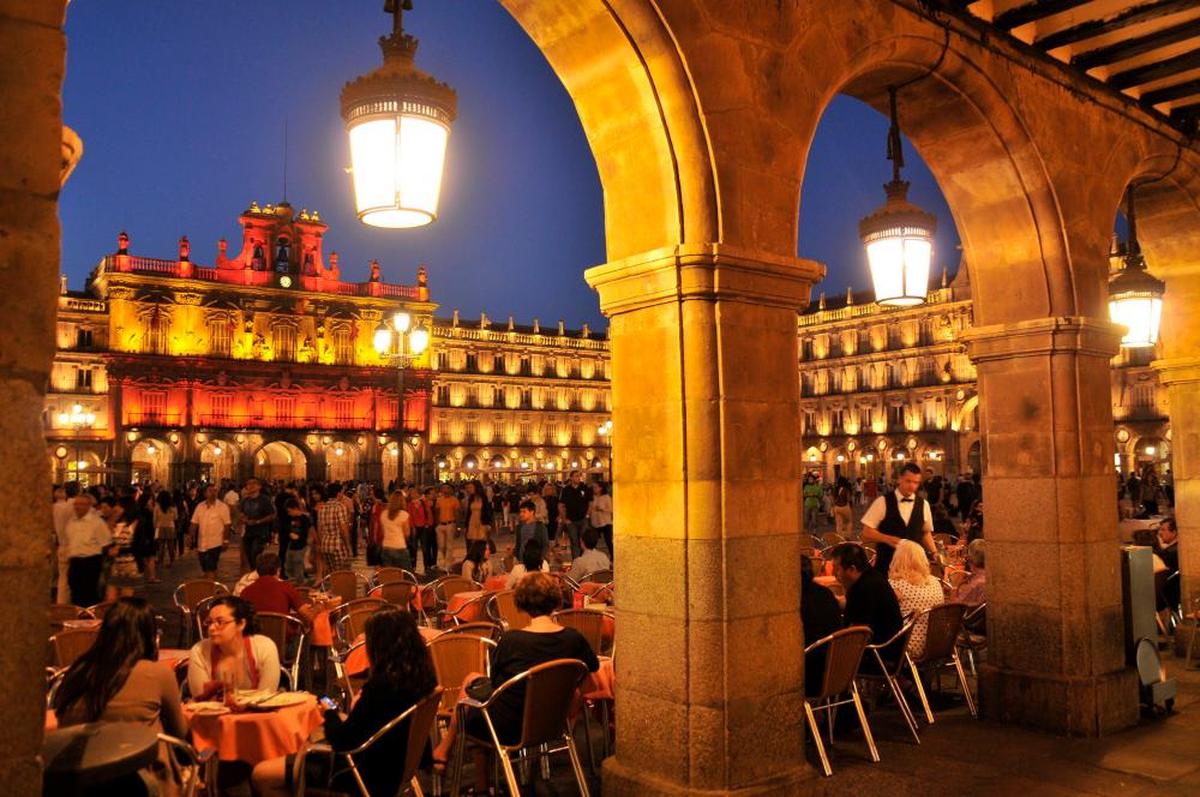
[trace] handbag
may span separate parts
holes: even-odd
[[[465,692],[471,698],[479,702],[485,702],[490,699],[493,693],[494,689],[491,679],[486,676],[478,676],[466,685]]]

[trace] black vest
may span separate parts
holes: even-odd
[[[918,495],[913,495],[913,508],[908,523],[904,521],[899,509],[899,503],[894,490],[884,494],[885,506],[885,514],[877,530],[888,535],[910,540],[920,543],[924,535],[924,500]],[[879,543],[876,547],[876,569],[887,575],[896,548],[886,543]]]

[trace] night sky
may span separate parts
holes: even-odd
[[[133,254],[174,259],[179,235],[188,234],[194,262],[211,266],[222,235],[236,252],[241,239],[236,217],[252,201],[277,203],[283,196],[284,128],[288,130],[287,198],[295,208],[317,209],[329,226],[324,250],[340,252],[343,279],[364,280],[371,257],[380,259],[386,281],[412,283],[419,262],[429,266],[431,290],[444,315],[458,307],[466,318],[483,311],[500,323],[511,313],[521,322],[604,325],[596,296],[583,282],[582,271],[605,260],[601,188],[591,154],[569,97],[533,43],[495,0],[420,1],[404,23],[421,41],[417,65],[457,88],[460,112],[451,136],[438,222],[416,230],[377,230],[355,219],[349,175],[349,152],[337,101],[342,84],[381,63],[376,40],[391,28],[378,0],[167,3],[156,0],[71,3],[68,14],[68,66],[64,92],[64,120],[84,138],[84,156],[61,195],[64,270],[75,289],[102,256],[115,250],[117,232],[128,230]],[[810,155],[802,198],[799,253],[828,263],[830,276],[819,289],[834,295],[870,286],[865,258],[857,233],[857,220],[881,203],[890,165],[884,160],[886,119],[853,99],[839,98],[827,110]],[[958,266],[957,237],[946,205],[925,166],[909,146],[906,178],[914,181],[910,198],[940,217],[934,269]]]

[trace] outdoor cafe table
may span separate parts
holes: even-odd
[[[323,713],[314,695],[306,695],[304,701],[295,705],[265,711],[251,710],[221,714],[197,714],[186,704],[182,707],[192,732],[193,743],[198,751],[215,750],[220,761],[243,761],[253,765],[262,761],[298,752],[313,730],[323,724]]]
[[[446,613],[453,614],[459,611],[471,601],[491,593],[486,590],[459,592],[448,598]],[[458,621],[462,623],[487,620],[486,609],[486,602],[480,601],[457,616]]]
[[[332,647],[332,631],[330,621],[330,611],[340,604],[341,600],[335,597],[322,604],[323,608],[314,615],[312,620],[309,641],[312,647]]]
[[[158,738],[153,728],[139,723],[98,722],[72,726],[47,732],[42,747],[42,757],[44,764],[44,790],[47,795],[74,794],[92,786],[103,784],[152,764],[157,758]]]

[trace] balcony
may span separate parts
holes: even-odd
[[[245,414],[232,413],[222,414],[199,415],[197,425],[210,428],[225,428],[232,429],[251,428],[276,429],[351,430],[362,431],[374,429],[373,419],[364,416],[339,418],[315,415],[295,415],[283,418],[266,416],[261,414]]]

